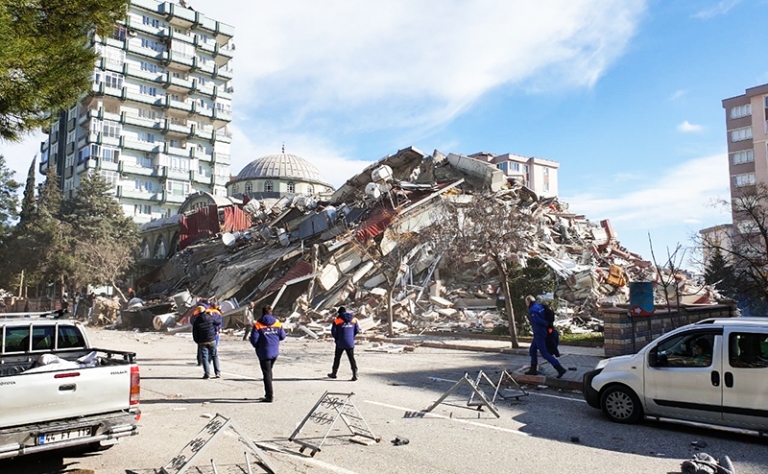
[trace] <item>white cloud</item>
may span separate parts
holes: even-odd
[[[709,8],[704,9],[699,11],[692,16],[700,19],[708,19],[712,18],[716,16],[723,15],[727,14],[730,10],[741,2],[741,0],[721,0],[715,5]]]
[[[677,130],[682,133],[697,133],[703,131],[702,125],[692,124],[686,120],[677,126]]]
[[[403,0],[380,2],[349,2],[344,0],[261,2],[249,0],[198,0],[195,8],[235,27],[235,107],[274,108],[282,111],[282,116],[269,115],[268,120],[292,125],[331,113],[355,118],[344,125],[349,130],[418,127],[429,128],[454,118],[485,93],[500,86],[517,86],[532,90],[571,87],[591,87],[621,53],[636,30],[647,0],[557,0],[535,4],[497,0],[468,2],[438,0],[415,2]]]
[[[631,250],[647,248],[647,232],[655,233],[654,242],[668,242],[672,249],[676,242],[685,243],[690,233],[704,227],[730,221],[730,215],[714,203],[719,199],[729,199],[728,156],[723,153],[687,161],[663,171],[655,180],[649,180],[645,186],[635,184],[634,190],[626,192],[607,190],[604,196],[585,194],[562,197],[573,212],[584,215],[593,220],[609,219],[619,234],[619,240]]]
[[[679,99],[684,96],[688,92],[685,90],[678,90],[671,94],[670,99],[672,101],[678,100]]]

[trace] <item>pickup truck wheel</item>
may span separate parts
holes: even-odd
[[[606,389],[601,396],[601,408],[605,415],[613,422],[629,424],[634,423],[640,420],[643,414],[643,410],[639,399],[635,393],[627,387],[620,385],[614,385]]]

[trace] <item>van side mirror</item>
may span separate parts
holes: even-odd
[[[652,367],[664,367],[668,366],[668,362],[666,354],[658,354],[658,349],[653,349],[649,354],[649,365]]]

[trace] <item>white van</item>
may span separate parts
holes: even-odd
[[[636,354],[610,358],[600,361],[594,370],[584,375],[584,397],[590,406],[601,409],[610,420],[621,423],[635,423],[645,416],[658,418],[662,417],[758,431],[762,435],[768,435],[768,317],[738,317],[723,319],[709,319],[679,328],[650,343]]]

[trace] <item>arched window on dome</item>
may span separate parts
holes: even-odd
[[[308,185],[307,192],[310,195],[314,195],[315,192],[314,187],[313,185]]]
[[[253,192],[253,184],[251,181],[247,181],[245,185],[244,192],[245,194],[249,194]]]
[[[150,250],[149,244],[146,238],[142,241],[141,248],[141,250],[142,258],[147,259],[149,259],[151,255]]]
[[[269,180],[271,181],[266,181],[264,184],[264,191],[267,192],[274,192],[274,185],[273,181]]]
[[[295,193],[296,191],[296,186],[295,182],[288,182],[287,185],[287,189],[288,193]]]
[[[231,188],[233,196],[234,195],[239,193],[239,184],[233,184],[232,188]]]

